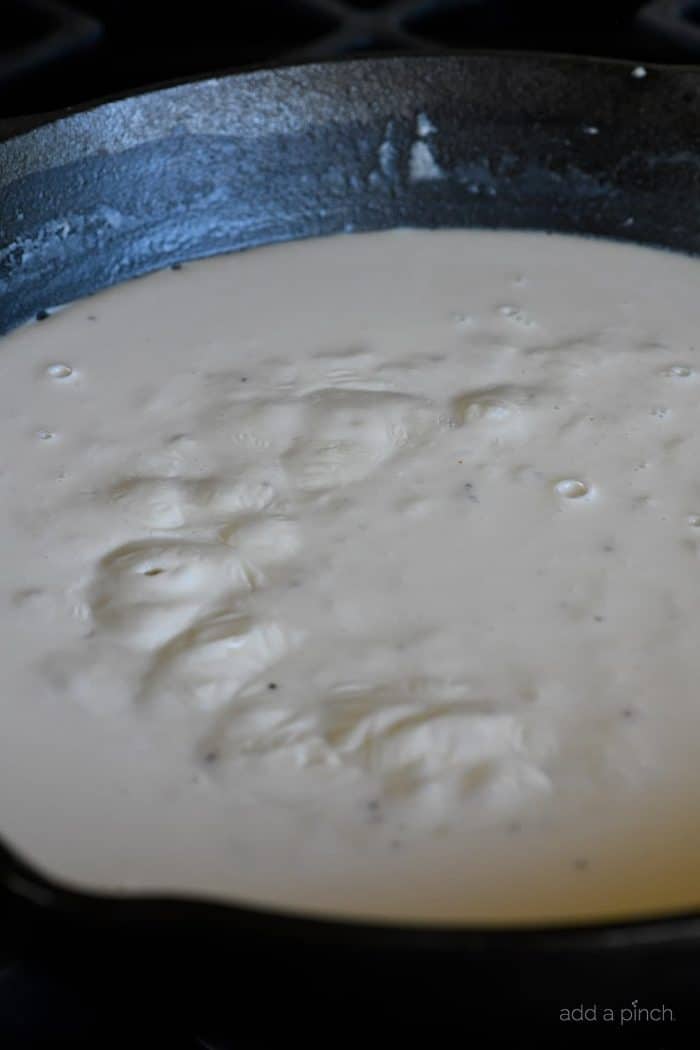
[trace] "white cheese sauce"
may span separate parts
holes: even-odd
[[[55,877],[96,889],[177,891],[320,913],[415,920],[488,921],[599,918],[691,907],[700,904],[700,261],[659,251],[545,234],[399,231],[288,244],[191,264],[109,290],[12,333],[0,343],[1,569],[0,829],[8,842]]]

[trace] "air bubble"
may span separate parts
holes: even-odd
[[[592,125],[588,125],[583,127],[583,132],[588,135],[594,136],[599,134],[599,127]]]
[[[469,314],[458,312],[453,312],[450,316],[456,326],[473,327],[475,323],[474,318]]]
[[[501,316],[509,318],[512,321],[524,327],[534,327],[534,323],[521,308],[510,304],[499,306],[498,312]]]
[[[43,441],[47,441],[53,439],[55,435],[51,432],[44,430],[40,430],[37,435],[39,439]]]
[[[700,528],[700,515],[689,515],[687,521],[688,519],[688,524],[692,527]]]
[[[57,363],[48,366],[47,373],[51,378],[62,379],[70,377],[72,374],[72,368],[66,364]]]
[[[558,482],[555,487],[556,491],[559,495],[568,499],[575,499],[583,497],[589,493],[589,486],[584,482],[577,479],[572,479],[564,479]]]
[[[666,375],[673,377],[688,377],[692,374],[692,370],[689,366],[680,364],[678,365],[673,365],[667,370]]]
[[[646,68],[640,65],[635,67],[631,72],[631,76],[636,79],[641,79],[645,78],[648,74]]]

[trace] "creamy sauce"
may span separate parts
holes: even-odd
[[[628,915],[700,904],[700,696],[700,262],[628,246],[536,234],[400,231],[285,245],[204,261],[144,278],[81,302],[4,338],[0,355],[2,700],[0,704],[0,827],[9,842],[55,876],[95,889],[170,890],[326,913],[415,919],[511,921]]]

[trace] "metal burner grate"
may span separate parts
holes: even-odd
[[[53,0],[4,0],[0,28],[0,85],[8,83],[39,68],[67,58],[96,41],[101,33],[100,22],[90,16]]]
[[[196,5],[175,4],[170,0],[0,0],[0,118],[43,112],[180,78],[236,69],[376,53],[424,54],[471,49],[520,49],[593,54],[647,61],[688,61],[689,56],[700,55],[700,0],[583,0],[558,6],[549,0],[257,0],[197,0]]]
[[[649,30],[670,43],[682,48],[688,55],[700,56],[700,0],[656,0],[656,2],[648,4],[642,12],[642,18]]]

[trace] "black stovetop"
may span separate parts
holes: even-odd
[[[464,49],[519,49],[629,58],[641,61],[682,62],[700,60],[700,0],[568,0],[560,4],[549,0],[200,0],[178,3],[173,0],[0,0],[0,117],[43,112],[178,78],[269,63],[285,63],[367,53],[427,53]]]
[[[179,3],[174,0],[0,0],[0,119],[47,112],[179,78],[250,67],[334,58],[352,54],[425,53],[487,48],[571,53],[674,63],[700,62],[700,0],[574,0],[564,3],[541,0],[231,0],[201,0]],[[151,1017],[144,1028],[138,1018],[144,1002],[125,1012],[125,1001],[118,988],[89,983],[89,966],[78,971],[53,967],[17,945],[0,945],[0,1044],[2,1048],[48,1045],[106,1045],[116,1033],[122,1046],[144,1046],[143,1033],[149,1031],[148,1045],[170,1049],[243,1045],[236,1039],[206,1037],[207,1020],[165,1030]]]

